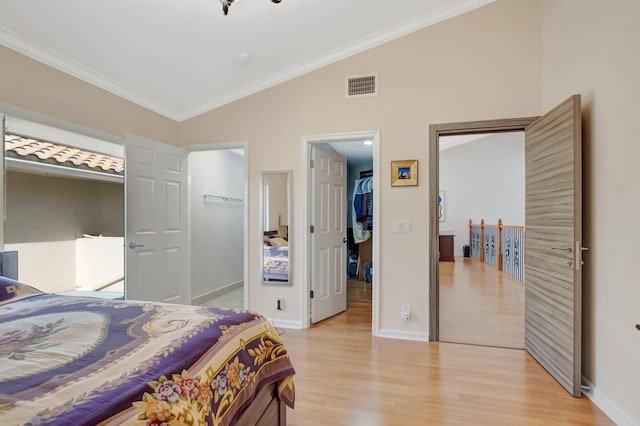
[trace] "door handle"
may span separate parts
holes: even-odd
[[[134,249],[138,247],[144,247],[144,245],[142,244],[137,244],[133,241],[132,241],[128,243],[128,247],[131,249]]]
[[[570,247],[565,248],[559,247],[553,247],[550,249],[554,250],[563,251],[572,252],[572,248]]]
[[[343,237],[343,238],[342,242],[344,243],[348,243],[346,242],[348,241],[346,237]]]

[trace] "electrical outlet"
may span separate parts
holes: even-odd
[[[401,316],[404,321],[409,321],[411,316],[411,306],[409,305],[402,305],[401,310]]]
[[[285,310],[286,306],[285,305],[285,299],[281,297],[277,297],[279,298],[276,298],[276,309],[279,310]]]

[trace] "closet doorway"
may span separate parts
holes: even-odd
[[[324,135],[303,139],[305,160],[308,165],[308,173],[306,177],[307,211],[304,217],[309,232],[305,233],[306,245],[304,272],[308,279],[305,301],[307,326],[321,322],[325,319],[349,310],[349,300],[357,300],[360,305],[364,299],[371,306],[372,330],[376,330],[378,284],[376,279],[377,257],[377,223],[376,214],[378,202],[374,195],[377,187],[376,175],[378,167],[378,132],[363,132],[334,135]]]
[[[230,309],[245,309],[246,305],[246,212],[246,147],[223,149],[207,149],[207,145],[193,147],[188,154],[189,186],[190,245],[191,255],[190,263],[192,304]]]

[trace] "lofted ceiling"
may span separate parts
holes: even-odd
[[[495,0],[283,0],[279,5],[267,0],[236,0],[230,7],[228,16],[223,16],[220,0],[0,0],[0,44],[172,119],[181,121],[386,42],[489,3]]]

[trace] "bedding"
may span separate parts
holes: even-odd
[[[289,281],[289,265],[288,246],[278,246],[265,243],[264,246],[264,251],[263,276],[265,281]]]
[[[0,279],[0,294],[15,294],[0,303],[0,425],[94,425],[98,424],[153,425],[232,425],[264,386],[276,383],[279,398],[292,408],[294,403],[293,368],[281,339],[268,321],[254,312],[134,301],[119,301],[45,294],[7,279]]]

